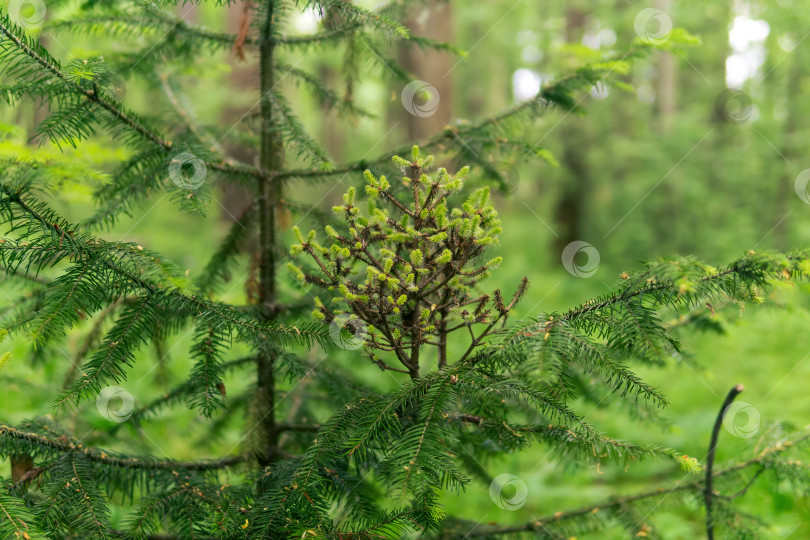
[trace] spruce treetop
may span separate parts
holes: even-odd
[[[508,313],[525,291],[525,279],[509,305],[505,305],[500,293],[476,295],[479,283],[501,262],[500,257],[482,260],[485,250],[497,242],[502,225],[485,187],[477,189],[458,207],[452,207],[451,197],[461,191],[470,168],[464,167],[452,175],[444,167],[430,173],[434,156],[421,157],[418,146],[414,146],[409,160],[397,156],[392,159],[403,175],[396,190],[384,176],[377,177],[368,170],[364,172],[366,205],[358,203],[356,190],[350,187],[343,197],[344,204],[332,209],[343,218],[346,227],[342,234],[330,226],[324,228],[331,245],[327,247],[317,242],[315,230],[304,237],[298,228],[294,229],[300,243],[291,246],[291,255],[306,254],[314,265],[315,273],[305,272],[291,263],[291,268],[302,282],[336,293],[325,306],[318,297],[314,316],[329,323],[342,316],[341,326],[348,325],[353,333],[367,334],[366,346],[372,350],[393,353],[413,377],[419,374],[419,349],[426,345],[439,348],[440,367],[446,364],[447,329],[472,331],[474,325],[484,324],[488,327],[474,338],[468,355],[499,322],[505,322]],[[393,369],[371,351],[371,360],[384,369]]]

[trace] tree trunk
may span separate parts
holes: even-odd
[[[276,299],[276,210],[281,197],[281,188],[274,175],[283,168],[283,142],[277,129],[275,129],[272,102],[269,94],[275,85],[273,29],[274,23],[274,2],[270,1],[267,6],[268,14],[262,28],[260,50],[261,129],[260,166],[268,174],[259,180],[258,190],[259,232],[259,302],[266,320],[272,319],[277,312]],[[275,350],[261,350],[257,360],[258,408],[260,431],[263,441],[259,461],[263,466],[278,458],[278,433],[275,412]]]
[[[784,100],[787,110],[785,125],[783,129],[781,155],[787,163],[798,158],[795,149],[798,143],[799,131],[802,127],[798,124],[802,114],[800,105],[802,96],[802,80],[805,56],[801,47],[797,46],[793,53],[790,70],[788,74]],[[775,225],[774,234],[775,239],[773,247],[782,250],[787,249],[790,241],[786,221],[790,206],[795,196],[794,190],[795,170],[789,166],[784,166],[785,173],[781,178],[778,189],[774,220]]]
[[[662,136],[671,132],[672,121],[677,111],[676,89],[677,66],[673,52],[663,50],[658,52],[658,77],[656,93],[657,109],[659,123],[657,127]],[[657,0],[656,7],[667,14],[671,14],[672,6],[672,0]]]
[[[575,115],[569,115],[564,121],[561,134],[564,145],[561,161],[567,172],[561,195],[556,207],[555,218],[559,228],[559,235],[555,242],[553,257],[557,258],[567,245],[574,241],[584,239],[584,217],[590,186],[590,173],[586,153],[582,152],[589,147],[589,136],[586,128]],[[566,12],[566,43],[576,43],[581,40],[585,25],[586,12],[578,7],[569,7]]]
[[[658,52],[657,65],[656,104],[656,122],[655,129],[661,137],[660,141],[665,148],[670,148],[671,144],[669,138],[672,131],[672,126],[677,110],[677,66],[674,53],[663,50]],[[658,218],[653,220],[654,240],[660,246],[677,247],[671,244],[678,241],[677,233],[672,224],[678,222],[680,198],[677,178],[669,178],[660,185],[660,212]],[[654,6],[667,14],[671,15],[673,4],[672,0],[657,0]],[[678,174],[676,169],[672,175]]]
[[[401,66],[420,80],[427,82],[435,88],[439,95],[439,107],[433,115],[421,117],[404,112],[408,140],[417,141],[426,138],[442,130],[452,117],[452,81],[450,72],[455,62],[449,53],[416,47],[411,44],[405,44],[400,48],[399,57]],[[449,42],[453,41],[453,19],[451,3],[439,0],[431,0],[415,10],[406,23],[414,35]]]
[[[341,162],[344,143],[344,134],[337,120],[337,111],[325,109],[321,115],[321,138],[324,142],[326,151],[335,162]],[[340,75],[324,60],[318,68],[319,75],[325,86],[336,89],[340,81]],[[324,14],[322,23],[325,31],[334,30],[340,26],[340,16],[331,9]],[[350,99],[349,91],[347,87],[345,99]]]
[[[237,58],[236,54],[230,53],[231,72],[227,83],[236,92],[240,92],[246,88],[259,88],[258,72],[255,59],[247,55],[244,60]],[[250,191],[244,184],[228,182],[222,186],[223,193],[222,204],[225,210],[223,218],[229,221],[234,221],[247,206],[252,197]],[[229,138],[223,141],[227,154],[242,162],[253,165],[257,164],[257,153],[256,148],[250,145],[233,141]],[[246,14],[246,1],[235,2],[227,6],[227,16],[226,31],[235,35],[239,32]],[[230,126],[240,123],[248,109],[243,105],[226,104],[221,114],[223,125]]]

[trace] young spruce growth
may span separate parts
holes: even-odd
[[[325,231],[331,242],[328,248],[317,242],[315,230],[305,237],[295,228],[299,243],[291,247],[291,255],[307,254],[316,267],[315,273],[305,272],[296,266],[290,265],[300,280],[337,293],[326,306],[317,298],[316,318],[341,327],[350,327],[356,340],[362,332],[371,361],[382,369],[408,373],[413,378],[418,378],[424,345],[438,349],[438,368],[448,365],[448,333],[467,329],[471,337],[470,347],[457,360],[463,362],[506,317],[525,291],[528,282],[524,279],[508,306],[497,289],[492,295],[476,293],[478,283],[501,261],[500,256],[484,262],[480,257],[489,246],[497,242],[501,227],[497,212],[490,202],[488,187],[478,189],[459,207],[451,207],[450,197],[460,191],[470,168],[465,166],[453,176],[444,167],[430,174],[433,156],[421,157],[418,147],[414,145],[410,161],[398,156],[392,160],[403,172],[400,189],[395,189],[385,176],[375,177],[371,171],[365,170],[367,203],[363,212],[357,202],[355,188],[351,187],[343,197],[344,204],[332,210],[342,216],[347,226],[343,234],[326,225]],[[393,367],[374,351],[392,353],[402,367]],[[476,334],[475,325],[485,325]]]

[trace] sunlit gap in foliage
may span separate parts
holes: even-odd
[[[766,59],[765,41],[770,32],[770,25],[764,20],[751,18],[752,12],[751,4],[745,3],[735,3],[735,17],[729,31],[729,43],[733,52],[726,60],[726,83],[728,87],[739,88],[747,81],[760,74],[760,70]]]
[[[541,73],[529,67],[520,67],[512,75],[512,89],[513,99],[518,102],[528,101],[536,97],[540,91],[543,83],[551,81],[552,77]],[[593,50],[606,49],[615,45],[617,38],[616,32],[610,28],[601,26],[601,21],[595,20],[591,23],[592,28],[588,29],[582,37],[582,45]],[[521,60],[530,66],[538,66],[544,55],[538,46],[538,34],[530,30],[522,30],[516,34],[516,42],[521,46]],[[605,99],[608,95],[608,86],[603,84],[593,86],[591,96],[595,99]]]

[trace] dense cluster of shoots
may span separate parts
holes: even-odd
[[[318,242],[315,230],[305,236],[295,227],[299,243],[291,247],[292,256],[305,254],[315,263],[310,273],[294,265],[290,266],[301,281],[332,292],[329,302],[316,301],[315,317],[329,323],[339,320],[347,331],[364,334],[366,348],[371,359],[382,368],[408,372],[413,377],[418,377],[420,349],[427,345],[437,347],[439,368],[447,364],[447,333],[467,328],[472,340],[468,354],[505,318],[527,286],[524,279],[511,303],[506,304],[497,290],[490,295],[477,292],[478,285],[501,260],[500,256],[487,260],[483,256],[488,248],[497,243],[501,227],[499,215],[491,203],[488,187],[475,190],[460,207],[451,207],[451,198],[462,190],[470,167],[464,167],[454,174],[441,167],[432,173],[433,156],[421,157],[419,148],[414,145],[410,160],[394,156],[393,161],[403,171],[399,186],[392,185],[385,176],[377,177],[366,169],[365,204],[360,203],[353,186],[343,195],[343,204],[332,209],[345,220],[345,231],[338,231],[328,225],[324,230],[331,243],[327,246]],[[405,369],[392,368],[377,352],[393,354]],[[473,329],[483,324],[483,330],[477,333]]]

